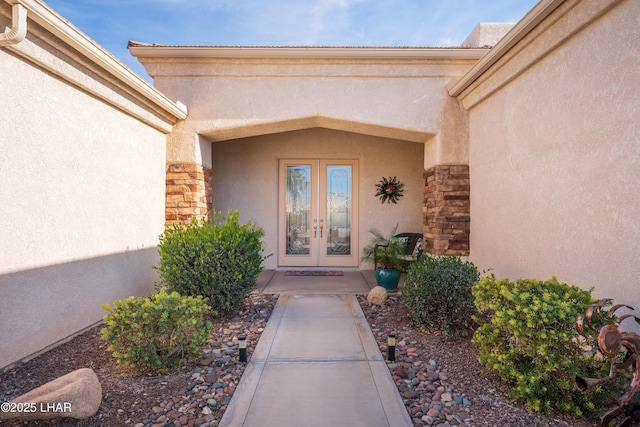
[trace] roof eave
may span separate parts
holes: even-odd
[[[525,15],[505,36],[460,79],[449,87],[449,94],[454,97],[459,95],[472,84],[485,72],[530,32],[534,28],[566,0],[541,0],[538,4]]]
[[[454,48],[388,47],[316,47],[312,46],[278,47],[243,46],[237,47],[213,46],[177,46],[149,45],[130,41],[129,48],[132,55],[140,57],[223,58],[247,59],[252,58],[272,58],[289,59],[293,58],[308,59],[318,58],[323,59],[424,59],[479,60],[490,50],[485,48]]]
[[[185,119],[187,115],[186,107],[172,101],[156,89],[140,76],[123,64],[83,33],[66,21],[40,0],[11,0],[10,4],[16,2],[24,6],[27,10],[28,17],[72,47],[94,63],[123,83],[128,87],[177,119]]]

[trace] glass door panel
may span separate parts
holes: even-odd
[[[358,206],[357,202],[358,160],[320,160],[320,173],[319,204],[320,210],[319,215],[320,227],[324,229],[324,236],[320,239],[319,260],[319,266],[357,266],[359,261],[357,232]]]
[[[318,264],[317,244],[318,205],[317,170],[318,164],[317,160],[280,160],[279,177],[278,264],[284,266],[314,266]]]
[[[282,266],[344,266],[357,267],[359,262],[357,235],[357,161],[313,160],[280,160],[278,262]]]
[[[351,202],[352,194],[351,183],[352,169],[350,165],[327,165],[326,221],[326,255],[351,255]]]
[[[285,250],[287,255],[310,255],[311,207],[311,165],[286,165],[286,206],[285,210],[286,218],[286,225],[285,229],[286,237],[286,246]]]

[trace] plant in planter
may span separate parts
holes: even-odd
[[[361,261],[374,264],[377,284],[389,290],[396,289],[399,282],[401,273],[404,269],[407,260],[406,249],[408,238],[395,238],[397,224],[389,234],[389,237],[385,237],[378,229],[369,229],[372,237],[368,245],[363,248]]]

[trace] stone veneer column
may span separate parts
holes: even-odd
[[[166,171],[166,224],[187,223],[194,219],[208,218],[212,213],[212,174],[211,169],[195,163],[185,163],[178,162],[167,164]]]
[[[469,240],[470,226],[470,182],[468,165],[436,165],[425,171],[424,176],[425,180],[423,217],[425,236],[425,251],[435,255],[456,255],[460,256],[469,255],[470,244]]]

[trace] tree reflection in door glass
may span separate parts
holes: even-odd
[[[310,249],[310,166],[306,165],[300,166],[287,166],[286,175],[286,255],[309,255]]]
[[[351,219],[352,185],[351,181],[352,171],[350,165],[329,165],[327,168],[327,232],[326,236],[327,242],[327,255],[351,255]]]

